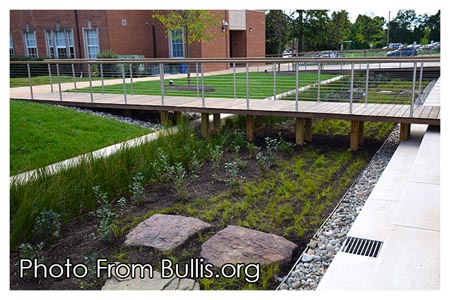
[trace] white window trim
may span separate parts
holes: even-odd
[[[10,32],[10,57],[15,56],[15,52],[14,43],[12,32]],[[11,54],[12,52],[12,56]]]
[[[31,57],[29,54],[28,49],[31,47],[28,47],[28,44],[25,33],[26,34],[29,33],[33,33],[35,42],[36,42],[36,58],[40,57],[39,56],[38,45],[36,36],[36,32],[35,30],[32,30],[28,31],[24,31],[22,35],[23,37],[24,51],[25,57]]]
[[[62,47],[58,47],[56,41],[56,32],[61,31],[63,31],[65,36],[65,45],[66,53],[70,56],[65,58],[70,58],[72,54],[73,54],[74,58],[76,58],[75,47],[76,46],[72,44],[73,52],[70,50],[71,46],[69,43],[69,37],[68,33],[70,32],[72,35],[72,39],[74,43],[73,29],[71,28],[66,28],[64,29],[57,30],[51,29],[45,30],[44,33],[46,45],[46,50],[48,58],[49,57],[51,57],[50,45],[49,40],[49,33],[52,40],[52,45],[54,53],[54,58],[59,58],[58,53],[58,48],[64,48]]]
[[[98,42],[98,54],[102,53],[101,52],[100,40],[99,31],[98,27],[83,27],[82,30],[83,35],[84,53],[84,57],[88,59],[89,59],[88,52],[87,38],[86,34],[86,30],[96,30]]]
[[[171,58],[175,58],[173,57],[172,42],[172,30],[169,30],[168,33],[169,52],[169,57]],[[185,39],[184,28],[180,28],[182,33],[182,46],[183,56],[181,57],[175,57],[178,58],[185,58]]]

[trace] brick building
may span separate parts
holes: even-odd
[[[152,10],[10,10],[10,56],[61,58],[95,58],[104,51],[109,50],[119,55],[127,56],[131,55],[148,58],[184,58],[183,39],[173,38],[182,31],[166,33],[164,26],[156,19],[152,18]],[[196,58],[265,57],[265,15],[263,11],[241,10],[213,10],[213,15],[218,19],[218,24],[209,28],[210,32],[214,34],[215,38],[208,42],[200,42],[189,45],[189,58]],[[221,69],[230,67],[224,64],[220,66],[216,65],[212,68]]]

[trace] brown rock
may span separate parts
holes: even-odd
[[[291,260],[293,252],[298,247],[294,243],[276,235],[236,226],[231,225],[222,230],[205,242],[202,246],[201,256],[208,260],[208,262],[216,266],[220,267],[226,263],[258,263],[264,265],[272,263],[283,263]]]
[[[126,238],[125,244],[132,246],[146,246],[155,248],[161,251],[170,251],[182,244],[194,234],[210,226],[209,224],[195,218],[175,215],[168,215],[156,214],[142,222],[135,228],[129,232]]]

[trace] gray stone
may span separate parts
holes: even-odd
[[[182,244],[194,234],[211,226],[210,225],[196,218],[173,215],[168,215],[156,214],[142,222],[127,234],[125,245],[136,246],[145,246],[152,247],[161,251],[171,251]]]
[[[233,225],[229,225],[205,242],[202,246],[201,256],[214,265],[220,267],[227,263],[258,263],[264,265],[275,263],[284,263],[290,261],[294,252],[297,248],[296,244],[281,237],[276,235]]]
[[[199,290],[200,288],[198,283],[191,279],[182,279],[173,277],[166,279],[161,278],[161,274],[157,271],[153,271],[153,278],[150,278],[150,274],[147,268],[144,272],[143,279],[141,276],[137,276],[134,278],[129,277],[124,279],[118,279],[116,275],[107,280],[101,290]]]
[[[317,247],[318,243],[317,241],[313,240],[311,240],[309,244],[309,246],[311,249],[315,249]]]
[[[288,290],[289,288],[287,284],[283,283],[282,283],[279,288],[281,290]]]
[[[296,281],[292,284],[292,288],[297,289],[299,289],[301,286],[301,282],[300,281]]]
[[[308,262],[312,261],[314,257],[313,256],[306,253],[305,252],[302,256],[301,261],[304,262]]]

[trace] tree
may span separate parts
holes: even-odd
[[[313,51],[322,50],[330,47],[330,37],[329,32],[330,20],[327,10],[298,10],[292,15],[293,21],[293,26],[292,33],[293,37],[298,37],[300,51]]]
[[[372,17],[365,15],[359,15],[356,20],[354,24],[353,35],[353,39],[355,48],[367,48],[371,45],[376,48],[383,46],[385,43],[385,34],[383,28],[385,21],[383,17],[376,16]]]
[[[339,45],[343,43],[344,41],[349,39],[351,23],[349,19],[348,12],[343,10],[336,12],[334,11],[331,16],[330,33],[332,48],[339,49]]]
[[[158,19],[166,29],[167,34],[171,31],[175,31],[183,29],[184,37],[184,53],[185,58],[189,58],[189,46],[194,42],[208,42],[215,37],[208,28],[211,26],[220,26],[219,20],[208,11],[204,10],[174,10],[167,12],[161,12],[157,11],[153,13],[152,17]],[[190,82],[190,71],[188,67],[187,73],[188,85]],[[183,38],[179,36],[175,36],[176,39]]]
[[[288,23],[289,19],[287,15],[283,11],[279,10],[270,10],[266,15],[266,53],[271,54],[281,54],[285,47],[289,39],[289,32]]]

